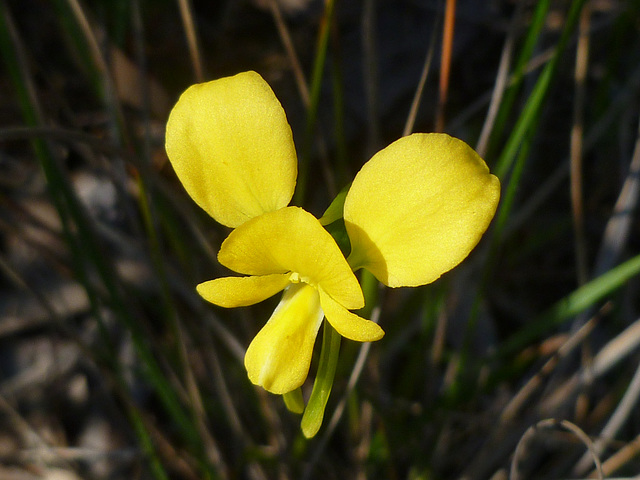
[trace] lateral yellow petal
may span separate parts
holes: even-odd
[[[293,195],[297,173],[297,159],[291,131],[284,110],[268,84],[256,72],[245,72],[237,75],[191,86],[183,93],[169,116],[166,132],[166,151],[176,174],[193,200],[219,223],[235,228],[252,217],[287,206]]]
[[[335,241],[314,216],[299,207],[287,207],[282,209],[253,218],[231,232],[221,246],[218,256],[220,263],[236,272],[249,275],[259,275],[291,273],[292,282],[302,281],[320,287],[347,308],[356,309],[364,306],[364,299],[359,283]]]
[[[231,308],[252,305],[260,302],[274,295],[285,288],[289,283],[289,275],[285,274],[275,274],[271,275],[242,277],[225,277],[212,280],[199,284],[196,288],[199,294],[206,300],[216,305],[227,308]]]
[[[354,269],[363,267],[369,270],[384,284],[391,287],[416,286],[430,283],[462,261],[477,244],[493,218],[500,196],[500,181],[491,174],[485,162],[464,142],[444,134],[415,134],[398,140],[376,154],[362,168],[355,178],[344,205],[344,220],[353,247],[348,261]]]
[[[346,338],[356,341],[365,342],[370,342],[380,340],[384,335],[384,331],[379,325],[372,321],[363,318],[349,311],[337,302],[321,289],[319,289],[320,301],[324,314],[329,322],[338,333]]]
[[[282,299],[269,320],[252,341],[245,355],[245,365],[250,381],[275,394],[284,394],[301,386],[307,378],[315,341],[323,316],[317,291],[314,287],[302,283],[291,285],[286,289]]]

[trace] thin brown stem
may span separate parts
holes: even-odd
[[[297,54],[290,34],[281,12],[280,8],[276,0],[269,0],[269,5],[279,36],[287,54],[302,101],[307,109],[310,105],[310,96],[309,87],[301,63]]]
[[[409,135],[413,130],[423,92],[431,65],[434,53],[437,39],[438,22],[435,22],[432,28],[432,32],[420,79],[418,84],[416,90],[405,125],[403,132],[403,136]]]
[[[189,51],[190,56],[195,78],[197,82],[202,82],[204,79],[204,71],[202,57],[197,34],[193,13],[193,8],[190,0],[178,0],[178,3]]]
[[[577,279],[579,285],[585,284],[588,279],[587,256],[587,249],[584,225],[583,178],[582,174],[584,109],[586,92],[585,79],[587,70],[589,51],[590,4],[587,2],[581,13],[579,28],[579,37],[577,46],[575,72],[574,76],[575,90],[573,117],[573,125],[571,133],[570,156],[570,182],[574,232]]]
[[[435,132],[443,132],[445,122],[444,113],[448,95],[450,72],[453,44],[455,21],[456,0],[447,0],[445,9],[442,48],[440,70],[439,95],[435,126]]]

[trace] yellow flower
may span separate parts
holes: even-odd
[[[307,376],[315,338],[324,316],[342,336],[359,341],[379,340],[384,334],[379,326],[348,311],[364,307],[363,295],[356,278],[336,243],[315,217],[300,208],[287,207],[295,187],[297,161],[290,128],[281,105],[266,82],[256,72],[245,72],[235,76],[193,86],[185,91],[170,114],[166,134],[166,150],[178,177],[191,197],[218,222],[236,228],[222,244],[218,257],[221,264],[248,277],[228,277],[205,282],[196,288],[206,300],[224,307],[237,307],[255,304],[285,289],[282,300],[267,323],[250,344],[245,357],[245,364],[251,381],[274,393],[286,393],[300,386]]]
[[[245,364],[251,381],[274,393],[286,393],[302,385],[307,376],[315,339],[323,317],[343,336],[358,341],[376,341],[385,334],[377,324],[351,313],[348,309],[358,309],[364,307],[364,300],[359,283],[334,240],[313,215],[298,207],[287,207],[251,219],[233,231],[223,243],[218,256],[220,263],[234,271],[251,276],[218,278],[201,284],[196,288],[202,297],[213,303],[227,308],[255,304],[286,288],[282,300],[267,323],[250,344],[245,357]]]
[[[284,111],[268,84],[256,72],[248,72],[190,87],[180,98],[167,121],[166,150],[178,177],[193,200],[219,222],[234,229],[222,244],[218,257],[221,264],[244,276],[219,278],[197,285],[200,296],[217,305],[230,308],[255,304],[285,290],[282,299],[267,323],[252,341],[244,358],[250,381],[274,393],[287,393],[299,387],[306,379],[319,326],[325,317],[340,335],[356,341],[375,341],[385,334],[378,325],[348,311],[364,307],[363,293],[353,271],[363,267],[369,270],[384,284],[393,287],[427,285],[462,261],[474,247],[490,223],[498,203],[500,186],[481,158],[463,142],[443,134],[416,134],[400,139],[375,155],[358,173],[344,201],[344,222],[352,247],[347,262],[333,238],[313,215],[298,207],[289,207],[297,174],[295,149]]]

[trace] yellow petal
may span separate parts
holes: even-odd
[[[250,381],[273,393],[282,394],[292,391],[303,384],[308,374],[316,336],[323,317],[317,290],[310,285],[299,283],[287,288],[280,303],[267,323],[252,341],[245,355],[245,365]]]
[[[292,282],[301,281],[320,287],[346,308],[355,309],[364,307],[364,300],[359,283],[335,241],[314,216],[299,207],[287,207],[274,212],[270,212],[250,220],[231,232],[222,245],[218,257],[219,262],[235,272],[250,275],[262,275],[292,273]]]
[[[230,227],[236,227],[252,217],[287,206],[294,192],[297,170],[297,160],[291,130],[282,107],[267,83],[256,72],[245,72],[238,75],[191,86],[184,92],[171,112],[166,128],[166,151],[178,177],[193,200],[218,222]]]
[[[363,318],[349,311],[333,299],[321,289],[319,289],[320,301],[323,311],[328,321],[339,334],[354,341],[367,342],[376,341],[380,339],[384,336],[384,332],[380,326],[374,322]]]
[[[216,279],[202,283],[197,286],[198,293],[206,300],[214,304],[222,307],[231,308],[252,305],[260,302],[274,295],[285,288],[289,282],[289,275],[285,274],[276,274],[272,275],[243,277],[226,277]]]
[[[396,141],[372,157],[356,176],[345,201],[344,220],[353,248],[348,262],[355,268],[366,267],[384,284],[391,287],[423,285],[432,282],[462,261],[476,245],[487,228],[496,210],[500,194],[499,180],[490,173],[484,161],[464,142],[444,134],[414,134]]]

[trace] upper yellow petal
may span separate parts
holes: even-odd
[[[289,283],[289,275],[285,274],[275,274],[271,275],[242,277],[225,277],[216,279],[201,283],[197,287],[198,293],[206,300],[216,305],[228,308],[238,307],[252,305],[260,302],[274,295],[285,288]]]
[[[282,394],[292,391],[303,384],[308,374],[314,344],[323,315],[316,289],[306,284],[295,284],[286,289],[281,301],[269,320],[252,341],[245,355],[245,365],[250,381],[273,393]]]
[[[222,244],[218,257],[220,263],[237,272],[249,275],[259,275],[291,273],[292,282],[301,281],[316,286],[321,286],[323,290],[346,308],[355,309],[364,307],[364,299],[359,283],[335,241],[314,216],[299,207],[288,207],[251,219],[233,231]]]
[[[415,134],[398,140],[376,154],[362,168],[355,178],[345,200],[344,211],[345,224],[353,248],[348,262],[355,268],[366,267],[384,284],[391,287],[423,285],[432,282],[462,261],[477,244],[493,218],[500,196],[499,180],[489,173],[488,167],[475,151],[462,141],[443,134]]]
[[[166,131],[166,151],[178,177],[193,200],[218,222],[230,227],[236,227],[252,217],[287,206],[293,195],[297,173],[297,159],[291,131],[284,110],[268,84],[256,72],[245,72],[238,75],[191,86],[182,95],[170,114]]]

